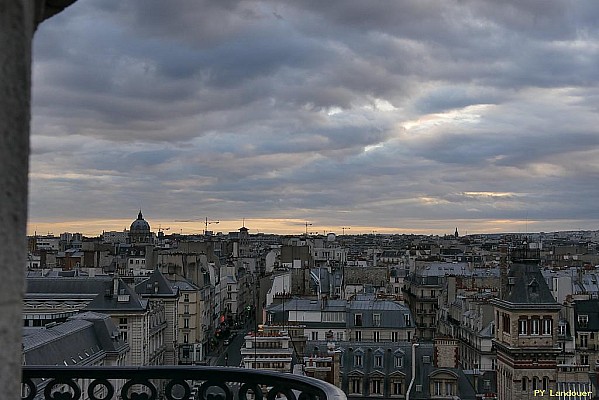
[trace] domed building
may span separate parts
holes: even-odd
[[[137,220],[133,221],[130,227],[129,235],[130,243],[133,244],[151,243],[152,236],[150,230],[150,226],[147,221],[143,219],[142,211],[140,209]]]

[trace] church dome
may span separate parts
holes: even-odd
[[[133,221],[130,227],[130,231],[133,233],[142,233],[140,232],[149,233],[150,231],[150,226],[147,221],[144,220],[143,217],[141,210],[140,211],[137,220]]]

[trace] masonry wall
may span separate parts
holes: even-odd
[[[0,384],[3,394],[3,398],[12,399],[20,398],[21,362],[22,299],[24,292],[24,282],[23,265],[26,258],[27,185],[28,173],[30,110],[31,54],[31,44],[34,27],[34,13],[33,0],[0,1],[0,55],[0,105],[0,227],[0,265],[3,270],[3,278],[0,282],[0,342],[6,344],[0,351]]]

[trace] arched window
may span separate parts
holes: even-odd
[[[547,389],[548,391],[549,383],[549,378],[546,376],[544,376],[542,380],[542,389],[546,391]]]
[[[522,384],[521,390],[524,391],[528,390],[528,379],[527,377],[523,377],[521,381],[521,386]]]

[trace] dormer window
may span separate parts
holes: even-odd
[[[588,325],[588,315],[578,315],[578,323],[581,328],[586,328]]]
[[[529,284],[529,290],[531,294],[535,294],[538,293],[538,289],[539,285],[535,278]]]
[[[356,354],[354,357],[354,365],[357,367],[361,367],[362,365],[362,355]]]
[[[403,357],[400,355],[396,355],[394,358],[394,364],[396,368],[402,368],[403,366]]]

